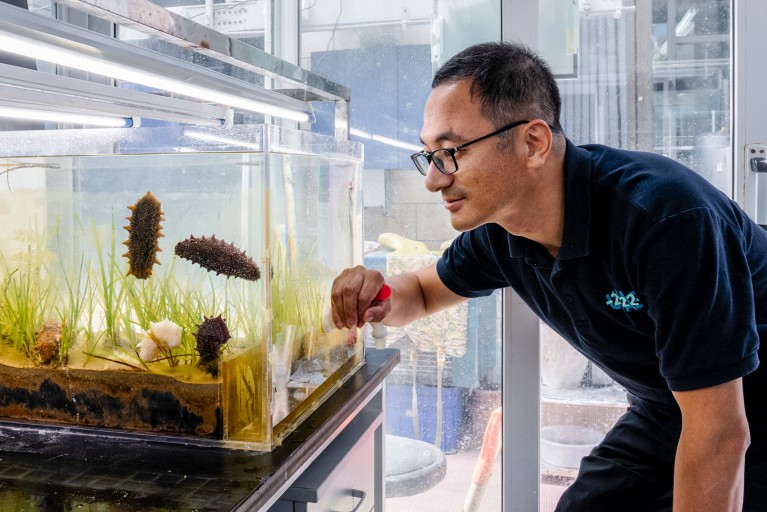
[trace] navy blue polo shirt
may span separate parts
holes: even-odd
[[[719,384],[754,372],[763,393],[765,371],[758,371],[760,338],[767,333],[767,233],[747,217],[740,207],[694,172],[672,160],[656,154],[619,150],[599,145],[577,147],[568,141],[565,159],[565,221],[562,246],[554,258],[540,244],[508,233],[497,224],[487,224],[460,235],[437,263],[438,274],[449,290],[466,297],[483,296],[498,288],[512,286],[537,315],[632,394],[654,402],[676,404],[670,391],[682,391]]]

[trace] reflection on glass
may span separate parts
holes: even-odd
[[[576,144],[599,143],[617,147],[661,153],[686,164],[729,195],[732,189],[730,135],[730,2],[715,0],[656,0],[652,2],[638,2],[634,11],[581,11],[578,73],[576,77],[563,77],[559,82],[563,102],[562,122],[566,135]],[[625,398],[620,388],[546,327],[541,327],[542,416],[541,463],[541,512],[552,512],[559,497],[577,474],[575,458],[597,439],[589,439],[589,432],[606,432],[625,409]],[[540,37],[544,38],[547,12],[541,9]],[[576,428],[565,433],[565,427]]]
[[[422,149],[420,139],[423,111],[434,69],[458,51],[475,42],[500,39],[500,2],[405,0],[381,4],[330,0],[313,0],[302,5],[301,66],[351,89],[350,120],[352,139],[363,143],[365,150],[365,264],[387,275],[427,265],[440,255],[445,244],[456,236],[439,197],[426,191],[422,177],[414,168],[409,155]],[[388,329],[386,345],[401,349],[401,362],[387,379],[386,416],[387,512],[422,510],[461,511],[466,499],[484,511],[501,510],[501,462],[495,451],[500,423],[490,421],[500,404],[500,293],[399,329]],[[314,104],[317,120],[312,131],[332,133],[334,114],[332,107]],[[397,478],[408,468],[418,466],[422,480]],[[476,465],[483,467],[477,482],[471,480]],[[425,458],[415,457],[419,453],[430,455]]]

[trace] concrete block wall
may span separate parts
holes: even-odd
[[[426,243],[430,249],[438,249],[443,242],[455,238],[459,233],[451,227],[449,213],[444,208],[440,194],[429,192],[424,185],[424,177],[414,169],[394,169],[390,170],[366,169],[364,180],[364,240],[377,241],[379,233],[392,232],[408,238]]]

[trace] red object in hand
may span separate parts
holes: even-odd
[[[385,283],[374,298],[374,300],[383,301],[387,300],[391,295],[392,291],[390,287],[387,285]]]
[[[327,307],[323,313],[323,332],[327,334],[330,333],[337,328],[334,324],[332,318],[332,313],[331,308]],[[372,302],[382,302],[386,300],[391,296],[392,292],[391,288],[387,285],[385,283],[374,298]],[[348,343],[354,344],[354,340],[349,340]],[[356,330],[352,329],[354,332],[356,337]]]

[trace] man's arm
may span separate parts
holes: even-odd
[[[738,512],[742,509],[745,459],[745,453],[750,442],[749,430],[744,407],[742,380],[738,379],[719,385],[695,390],[673,393],[682,411],[682,430],[675,461],[673,503],[674,512]]]
[[[442,282],[437,273],[436,264],[408,273],[387,277],[385,282],[393,290],[390,299],[382,303],[374,300],[375,296],[384,284],[384,278],[380,273],[360,266],[344,270],[334,281],[331,292],[333,322],[338,327],[361,327],[367,322],[382,322],[390,326],[401,326],[438,311],[466,300],[448,289]]]

